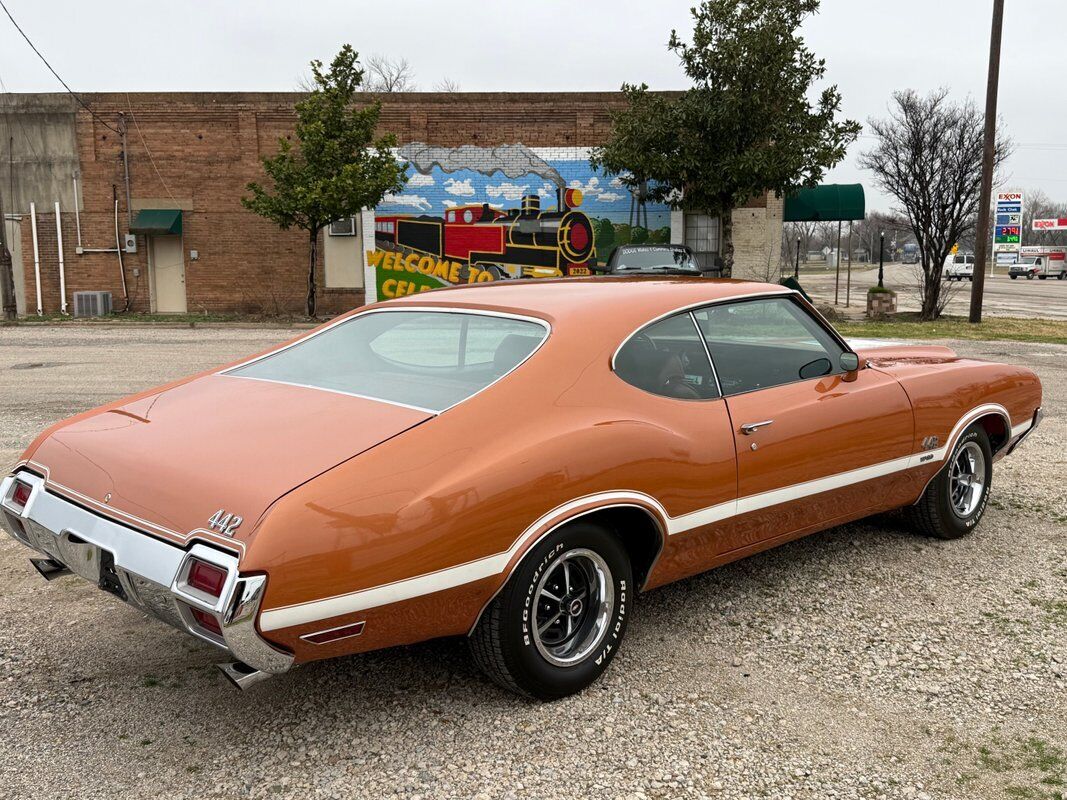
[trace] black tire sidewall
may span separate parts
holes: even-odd
[[[942,530],[949,539],[968,534],[978,525],[985,513],[990,494],[992,477],[992,454],[988,436],[980,425],[971,425],[961,436],[954,445],[945,467],[939,475],[936,482],[938,516]],[[952,465],[961,449],[969,442],[976,442],[982,450],[985,458],[984,474],[984,486],[981,500],[976,508],[969,516],[962,518],[955,513],[951,501],[951,477]]]
[[[617,537],[599,526],[579,522],[567,525],[553,532],[536,544],[521,562],[502,593],[502,643],[509,671],[523,690],[540,699],[556,699],[579,691],[598,679],[613,659],[625,634],[634,593],[631,568],[626,551]],[[535,619],[533,597],[545,570],[562,554],[577,548],[589,549],[601,556],[611,571],[614,588],[614,607],[605,634],[594,651],[577,665],[563,667],[550,663],[539,652],[533,638]]]

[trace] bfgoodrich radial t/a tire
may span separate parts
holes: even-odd
[[[983,427],[976,423],[967,428],[953,448],[945,466],[929,484],[918,503],[908,509],[909,522],[921,533],[943,539],[955,539],[970,533],[978,524],[985,512],[992,478],[992,454],[987,433]]]
[[[509,690],[542,700],[556,699],[583,690],[603,673],[617,651],[625,633],[633,595],[631,566],[626,551],[616,537],[601,527],[581,522],[564,526],[541,540],[524,558],[506,585],[485,611],[469,640],[476,661],[491,679]]]

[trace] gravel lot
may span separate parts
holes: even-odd
[[[303,667],[243,694],[231,689],[213,667],[218,652],[141,615],[73,577],[47,584],[30,569],[24,548],[4,538],[0,555],[0,797],[371,797],[1056,798],[1067,792],[1067,454],[1067,347],[971,342],[957,344],[962,353],[1032,365],[1045,381],[1047,419],[1028,444],[996,469],[993,505],[977,534],[963,541],[937,542],[911,536],[892,518],[839,528],[639,597],[627,642],[606,678],[580,696],[547,705],[530,704],[498,690],[479,675],[460,641],[443,641]],[[0,329],[0,467],[6,469],[44,424],[120,395],[254,351],[291,334],[280,330],[19,328]]]

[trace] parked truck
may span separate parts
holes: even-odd
[[[1059,246],[1022,246],[1019,261],[1010,267],[1009,276],[1012,280],[1022,277],[1031,280],[1036,277],[1043,280],[1049,277],[1054,277],[1060,280],[1067,278],[1067,247]]]

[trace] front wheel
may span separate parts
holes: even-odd
[[[469,640],[474,659],[489,677],[504,688],[541,700],[552,700],[576,693],[590,685],[604,672],[617,651],[624,636],[632,600],[632,570],[626,550],[615,536],[599,526],[580,522],[564,526],[546,537],[529,551],[501,591],[484,612]]]
[[[1009,276],[1011,280],[1016,280],[1018,276],[1019,275],[1013,274],[1012,274]]]
[[[1034,273],[1028,273],[1026,277],[1027,277],[1027,280],[1033,280],[1034,276]]]
[[[992,454],[987,433],[981,425],[976,423],[968,427],[955,446],[945,467],[933,478],[916,504],[907,509],[908,520],[921,533],[941,539],[956,539],[968,534],[977,526],[985,512],[992,478]]]

